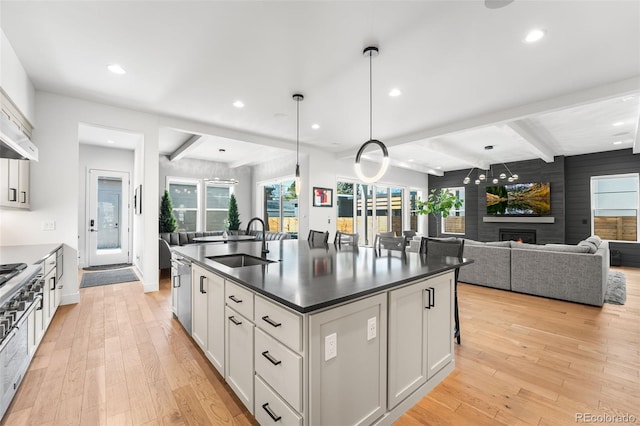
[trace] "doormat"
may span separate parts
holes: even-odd
[[[105,270],[118,269],[132,266],[132,264],[130,263],[119,263],[117,264],[102,265],[96,266],[92,266],[83,268],[83,270],[88,271],[100,271]]]
[[[130,269],[120,269],[122,270],[117,270],[101,272],[85,273],[82,277],[80,288],[90,287],[120,283],[138,281],[140,280],[134,271]]]
[[[605,295],[605,302],[612,304],[623,305],[626,301],[626,277],[622,272],[618,271],[609,271],[608,275],[607,284],[607,289]]]

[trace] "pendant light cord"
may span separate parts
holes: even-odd
[[[373,139],[372,138],[372,53],[370,50],[369,54],[370,58],[370,136],[369,140]]]
[[[300,100],[298,99],[296,100],[297,108],[297,120],[296,139],[296,163],[298,166],[299,162],[299,104]]]

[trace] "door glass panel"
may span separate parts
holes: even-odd
[[[295,180],[290,180],[288,181],[283,181],[281,185],[283,194],[282,201],[282,229],[278,230],[281,232],[287,232],[291,234],[290,237],[293,239],[297,239],[298,233],[298,199],[295,190]]]
[[[391,230],[398,236],[402,236],[403,226],[402,208],[403,204],[403,190],[400,188],[391,188]]]
[[[390,232],[389,225],[389,188],[383,187],[376,187],[376,198],[375,202],[376,206],[375,210],[376,212],[376,221],[377,229],[371,233],[373,236],[373,232],[377,233]]]
[[[121,179],[98,177],[98,183],[97,228],[97,249],[101,250],[108,249],[121,249],[121,244],[120,219],[121,215],[122,183]]]
[[[341,232],[350,233],[354,233],[354,184],[346,182],[338,182],[337,187],[337,230]]]
[[[265,223],[267,230],[278,231],[280,230],[280,184],[270,184],[264,186],[265,218]]]

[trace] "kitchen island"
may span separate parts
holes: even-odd
[[[454,369],[453,336],[454,269],[468,262],[452,258],[432,258],[422,255],[359,247],[326,245],[312,246],[306,241],[286,240],[267,243],[268,253],[263,257],[260,242],[194,245],[175,248],[175,252],[191,261],[192,337],[237,395],[261,424],[331,425],[370,424],[390,424],[418,401]],[[187,284],[174,282],[174,287]]]

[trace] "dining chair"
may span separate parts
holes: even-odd
[[[359,236],[357,233],[352,234],[348,233],[345,233],[338,231],[334,239],[334,244],[341,246],[342,244],[347,245],[351,245],[358,246]]]
[[[403,235],[399,237],[384,235],[382,233],[375,236],[374,245],[375,249],[379,251],[382,249],[400,251],[404,253],[406,250],[406,239]]]
[[[455,257],[462,261],[464,246],[464,240],[462,239],[443,240],[426,237],[422,237],[419,252],[428,256],[446,256]],[[461,342],[460,331],[457,289],[459,273],[460,267],[456,267],[454,274],[454,318],[455,322],[454,331],[454,336],[458,344]]]
[[[329,236],[329,232],[327,231],[325,232],[313,230],[310,230],[309,233],[307,240],[312,244],[314,245],[319,244],[326,244],[328,241]]]

